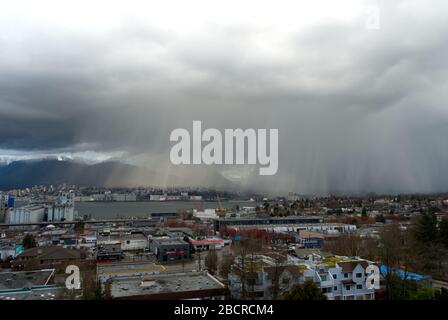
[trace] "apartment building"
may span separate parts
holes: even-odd
[[[366,288],[366,282],[367,276],[366,269],[372,263],[366,260],[358,259],[353,260],[342,257],[330,257],[320,263],[312,264],[308,265],[309,269],[304,272],[305,277],[309,276],[313,278],[314,282],[320,287],[329,300],[375,300],[375,290]]]
[[[294,285],[303,283],[308,280],[313,281],[322,291],[326,295],[328,300],[375,300],[375,290],[366,288],[367,275],[366,270],[372,262],[363,259],[334,256],[316,260],[290,259],[284,263],[279,263],[270,257],[262,256],[246,257],[243,268],[241,259],[237,258],[228,277],[231,296],[236,299],[246,298],[263,299],[278,299],[291,290]]]
[[[297,264],[280,264],[270,257],[260,255],[248,256],[243,260],[240,256],[236,258],[228,277],[228,286],[232,299],[256,299],[265,300],[281,298],[282,294],[292,289],[293,286],[300,283],[301,279],[301,266]]]

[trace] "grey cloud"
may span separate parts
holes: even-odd
[[[123,161],[134,162],[169,173],[191,177],[190,168],[173,168],[168,164],[169,134],[176,127],[190,128],[192,120],[202,120],[206,127],[227,128],[278,128],[280,132],[279,173],[273,178],[252,176],[241,182],[241,186],[275,192],[295,191],[305,193],[352,192],[434,192],[448,190],[448,170],[445,165],[448,159],[446,91],[447,87],[447,62],[444,53],[448,52],[448,24],[441,13],[448,6],[442,1],[431,1],[432,7],[421,1],[414,1],[415,6],[400,0],[394,4],[384,3],[381,29],[375,32],[363,29],[361,20],[351,23],[329,22],[297,32],[268,48],[274,31],[247,26],[223,27],[213,25],[196,36],[182,38],[166,30],[129,20],[120,28],[104,33],[80,34],[67,30],[56,30],[44,25],[36,29],[22,27],[23,41],[12,41],[0,37],[0,148],[26,152],[93,151],[106,153],[124,151]],[[205,181],[212,185],[215,177],[207,167],[201,171]],[[258,48],[260,42],[268,47]]]

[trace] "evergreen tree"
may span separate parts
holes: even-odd
[[[327,298],[322,292],[320,288],[315,285],[312,281],[308,280],[303,284],[296,285],[292,288],[291,292],[286,294],[285,299],[288,300],[326,300]]]
[[[435,214],[432,212],[425,212],[420,216],[416,222],[412,232],[412,236],[415,242],[414,246],[417,259],[421,267],[421,272],[428,272],[434,275],[442,272],[444,255],[442,246],[440,242],[440,238],[439,231],[437,227],[437,220]]]
[[[438,241],[438,237],[437,220],[435,214],[432,212],[426,212],[421,215],[417,221],[414,231],[414,236],[416,241],[423,245],[428,245],[436,243]]]
[[[443,245],[447,250],[448,248],[448,218],[445,218],[440,222],[439,227],[440,240]]]
[[[366,207],[363,207],[362,211],[362,215],[363,217],[367,217],[367,211]]]
[[[34,236],[30,234],[26,234],[24,238],[22,243],[24,248],[24,249],[28,249],[33,248],[37,246]]]
[[[97,300],[104,300],[104,296],[101,286],[100,282],[98,280],[96,289],[95,294],[96,301]]]
[[[78,234],[82,234],[84,232],[85,226],[84,222],[80,221],[76,223],[74,227],[74,231]]]

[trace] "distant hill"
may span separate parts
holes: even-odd
[[[116,179],[121,179],[125,182],[137,172],[135,171],[140,171],[138,167],[133,166],[116,162],[107,162],[91,165],[72,161],[44,160],[33,160],[29,161],[21,161],[13,162],[8,165],[0,166],[0,189],[8,189],[29,187],[35,185],[46,185],[53,184],[55,185],[64,183],[88,186],[102,186],[110,184]]]
[[[230,188],[234,187],[231,182],[219,175],[211,172],[206,172],[198,173],[193,170],[186,176],[180,177],[174,174],[154,168],[154,170],[126,164],[119,162],[104,162],[96,164],[89,164],[68,160],[45,159],[43,160],[35,160],[19,161],[13,162],[7,165],[0,165],[0,190],[31,187],[35,185],[57,185],[65,183],[81,186],[129,187],[150,185],[155,186],[213,186],[219,188]]]

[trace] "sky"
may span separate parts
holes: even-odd
[[[212,186],[217,175],[245,188],[278,194],[291,191],[306,194],[375,192],[384,193],[448,191],[448,109],[446,102],[448,91],[448,19],[448,4],[445,0],[295,1],[215,1],[211,0],[167,1],[4,1],[0,1],[0,162],[57,156],[91,163],[110,160],[120,161],[156,170],[160,175],[201,176],[203,183]],[[172,166],[169,160],[170,132],[177,128],[191,129],[193,120],[201,120],[204,128],[274,128],[279,130],[279,169],[275,176],[258,176],[252,166]],[[163,184],[163,179],[149,183]]]

